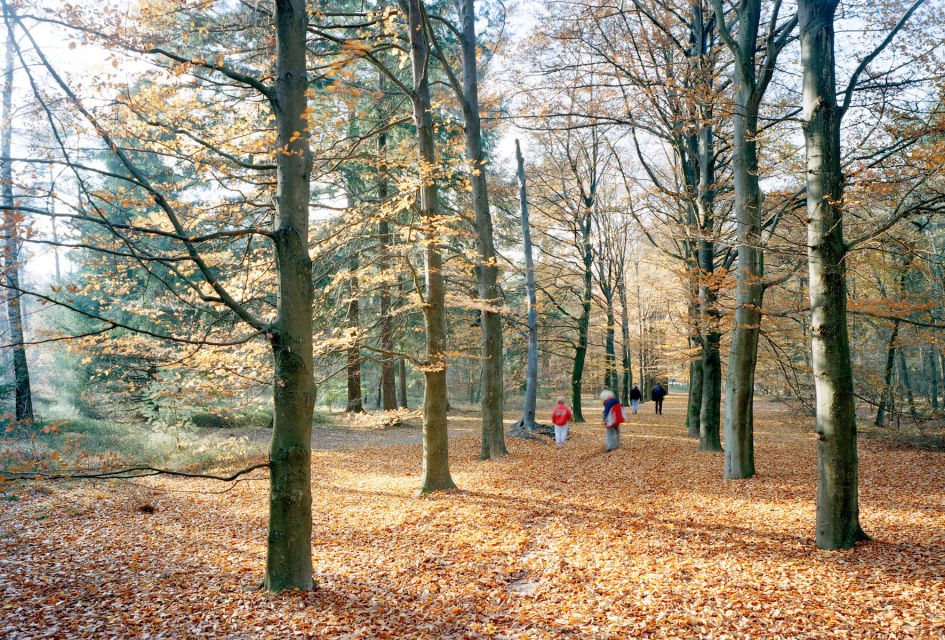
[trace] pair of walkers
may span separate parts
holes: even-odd
[[[601,393],[600,398],[603,403],[603,421],[605,429],[605,447],[608,452],[618,448],[620,444],[620,426],[624,421],[622,408],[615,394],[610,389],[606,389]],[[562,397],[557,399],[556,405],[552,413],[552,422],[554,426],[556,445],[562,447],[568,435],[569,424],[572,418],[572,412]],[[634,385],[630,393],[632,411],[636,415],[641,395],[638,387]]]

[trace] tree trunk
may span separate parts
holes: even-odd
[[[900,326],[900,322],[897,319],[894,323],[887,347],[887,356],[884,371],[884,380],[876,416],[874,422],[875,426],[883,426],[886,412],[890,398],[892,377],[895,359],[896,345],[897,338]]]
[[[390,222],[386,213],[383,213],[378,222],[378,231],[380,250],[380,268],[385,274],[381,282],[379,306],[380,318],[381,356],[381,407],[386,411],[396,410],[397,406],[393,352],[394,346],[394,324],[391,312],[391,302],[390,285],[387,279],[390,268],[390,250],[393,240],[390,229]],[[389,196],[389,180],[386,166],[387,134],[382,131],[378,136],[377,144],[378,164],[378,196],[379,206],[383,208]],[[382,94],[386,89],[385,74],[379,71],[379,87]]]
[[[463,111],[465,126],[465,142],[479,256],[479,296],[482,307],[481,329],[482,335],[481,407],[482,417],[481,459],[493,459],[507,454],[504,433],[503,395],[504,391],[503,367],[504,360],[501,310],[502,302],[497,283],[498,271],[493,238],[493,226],[489,203],[485,168],[486,160],[483,154],[478,91],[477,43],[475,28],[475,0],[461,0],[463,93],[464,97]]]
[[[687,436],[695,438],[700,437],[700,414],[702,401],[703,379],[703,365],[700,352],[700,358],[690,360],[689,392],[689,396],[687,400]],[[701,352],[701,342],[699,347]]]
[[[698,254],[693,261],[690,257],[689,274],[689,296],[688,311],[690,359],[689,376],[689,388],[687,400],[687,414],[686,423],[688,436],[698,438],[700,434],[700,413],[701,409],[703,384],[702,353],[704,348],[699,320],[699,279]],[[689,251],[693,252],[690,246]]]
[[[621,324],[622,370],[621,403],[625,405],[629,405],[629,395],[630,389],[633,383],[631,351],[630,350],[630,332],[628,306],[625,277],[623,273],[619,273],[618,294],[620,299],[621,309]]]
[[[903,348],[897,349],[899,365],[900,376],[906,395],[911,417],[915,419],[917,416],[914,395],[911,383],[909,371]]]
[[[588,334],[591,308],[592,292],[592,281],[593,247],[591,243],[592,203],[585,203],[585,218],[580,222],[581,226],[583,250],[583,277],[582,310],[578,322],[578,345],[576,346],[571,375],[572,414],[574,422],[584,422],[582,407],[582,389],[583,375],[588,345]]]
[[[812,331],[812,359],[817,402],[818,476],[816,541],[824,549],[850,548],[867,537],[859,524],[858,473],[855,403],[846,313],[846,245],[843,238],[843,178],[841,166],[840,133],[841,115],[837,101],[834,43],[834,17],[839,0],[798,0],[803,82],[803,109],[802,118],[807,160],[806,176],[809,283]]]
[[[738,251],[735,309],[727,372],[724,428],[725,440],[724,477],[728,479],[751,478],[755,473],[753,434],[753,403],[754,381],[760,331],[763,293],[763,254],[761,248],[762,196],[758,178],[757,120],[760,98],[756,93],[755,61],[762,0],[747,0],[739,3],[737,43],[741,65],[734,73],[736,84],[733,162]]]
[[[349,296],[347,316],[349,335],[352,342],[347,349],[347,401],[346,410],[350,413],[364,413],[362,385],[360,339],[359,279],[356,274],[359,267],[356,247],[353,247],[349,262],[349,268],[352,274],[349,281]],[[349,210],[354,204],[349,197]]]
[[[399,358],[397,362],[397,369],[398,385],[397,389],[398,403],[398,407],[403,408],[409,408],[408,404],[407,387],[406,362],[404,358]]]
[[[60,265],[59,244],[56,210],[56,199],[54,195],[56,191],[56,184],[53,175],[53,168],[51,164],[49,167],[49,185],[48,210],[50,215],[51,233],[53,244],[54,269],[56,286],[62,287],[61,267]]]
[[[929,385],[929,398],[932,412],[937,412],[939,408],[938,399],[938,370],[934,347],[930,346],[926,348],[926,357],[929,373],[927,377]]]
[[[15,420],[32,422],[34,418],[30,378],[24,336],[19,276],[19,255],[18,224],[12,187],[12,161],[2,161],[0,180],[2,184],[3,222],[5,239],[3,251],[5,284],[7,291],[7,312],[10,331],[14,378]],[[14,74],[14,44],[7,39],[2,104],[2,139],[0,143],[0,156],[5,159],[11,158],[12,134],[12,101]]]
[[[720,436],[721,374],[720,349],[721,335],[719,329],[720,320],[717,305],[717,289],[713,279],[714,263],[714,243],[710,240],[702,240],[700,247],[700,267],[703,274],[703,283],[700,287],[700,314],[703,319],[701,323],[704,328],[702,359],[702,392],[699,423],[699,451],[722,451]]]
[[[270,461],[271,480],[268,542],[265,587],[271,591],[312,588],[311,528],[311,431],[314,396],[312,341],[312,264],[308,251],[309,204],[311,156],[307,123],[307,91],[306,52],[307,12],[304,0],[278,0],[275,4],[276,42],[276,78],[272,101],[276,116],[277,148],[288,151],[276,154],[277,172],[277,206],[273,238],[278,268],[278,306],[271,332],[271,343],[274,359],[274,414]]]
[[[449,469],[448,450],[446,365],[445,350],[446,316],[443,264],[439,242],[437,178],[435,174],[437,163],[428,75],[430,61],[423,21],[421,0],[407,0],[407,13],[413,80],[411,99],[417,139],[418,157],[422,179],[420,189],[420,222],[425,238],[424,247],[425,263],[424,267],[425,285],[423,308],[426,332],[425,339],[426,357],[423,420],[423,477],[420,493],[455,488]]]
[[[538,377],[538,348],[537,299],[527,199],[525,167],[518,140],[516,140],[517,177],[519,186],[519,205],[523,238],[523,249],[525,264],[525,279],[527,299],[527,311],[528,343],[526,383],[522,417],[520,421],[521,427],[530,432],[536,428],[535,416],[536,412]]]
[[[609,285],[606,287],[607,293],[605,296],[606,300],[606,308],[607,324],[605,336],[605,386],[617,395],[619,390],[616,366],[615,335],[616,320],[613,299],[613,290]]]
[[[636,288],[637,314],[639,349],[638,360],[639,387],[641,390],[641,403],[645,403],[649,398],[649,390],[650,378],[647,366],[646,357],[646,339],[645,324],[640,283],[639,261],[634,261],[634,269]]]

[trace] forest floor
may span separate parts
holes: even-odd
[[[825,552],[814,547],[815,441],[810,420],[760,405],[756,435],[759,476],[745,481],[722,481],[722,454],[699,453],[683,430],[683,396],[670,397],[663,417],[655,417],[649,404],[623,428],[623,448],[605,455],[597,422],[574,426],[566,447],[509,439],[510,457],[498,462],[481,462],[475,427],[451,440],[451,467],[460,491],[416,498],[421,448],[415,443],[316,451],[313,462],[315,591],[269,595],[257,589],[265,560],[267,483],[264,475],[231,486],[195,480],[158,479],[134,482],[35,485],[7,495],[0,505],[0,637],[281,638],[945,638],[945,454],[861,439],[861,520],[873,539],[851,551]]]

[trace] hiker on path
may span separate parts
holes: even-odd
[[[620,443],[620,424],[624,421],[621,406],[614,393],[610,389],[606,389],[600,394],[600,398],[603,402],[603,419],[605,430],[605,443],[606,451],[611,451],[619,447]]]
[[[661,415],[662,415],[663,400],[668,393],[667,389],[660,383],[659,383],[651,390],[651,398],[655,403],[655,413]]]
[[[554,426],[555,441],[559,448],[563,446],[567,438],[569,426],[572,416],[570,408],[566,405],[564,397],[559,397],[552,413],[552,422]]]
[[[629,393],[629,397],[632,414],[637,414],[638,410],[639,404],[642,398],[642,394],[640,390],[635,383]]]

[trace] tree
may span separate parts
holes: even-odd
[[[798,0],[803,86],[803,106],[802,119],[807,161],[807,218],[809,289],[812,331],[812,358],[817,400],[818,478],[816,542],[818,546],[827,549],[850,548],[867,537],[859,522],[857,433],[854,394],[847,321],[847,273],[846,258],[849,248],[843,236],[844,208],[844,180],[841,165],[840,123],[848,108],[859,76],[870,62],[884,49],[924,0],[917,0],[889,32],[884,41],[858,64],[839,103],[837,95],[834,21],[839,0]]]
[[[445,338],[446,320],[444,277],[438,225],[437,163],[429,83],[430,59],[421,0],[406,0],[407,27],[409,32],[410,56],[413,78],[413,87],[407,91],[412,104],[421,177],[420,190],[420,208],[421,226],[425,237],[424,257],[425,289],[422,300],[426,331],[426,351],[423,429],[424,433],[422,493],[456,488],[449,471],[448,450]]]
[[[515,142],[517,167],[516,175],[519,188],[519,211],[521,220],[525,269],[525,281],[527,301],[527,318],[528,342],[526,384],[523,405],[523,413],[517,427],[527,432],[533,431],[537,425],[535,419],[538,379],[538,346],[537,299],[526,187],[526,178],[524,160],[517,138]]]
[[[74,110],[89,124],[124,171],[114,176],[160,209],[166,229],[112,222],[102,208],[95,207],[100,216],[73,216],[91,224],[99,224],[128,249],[114,254],[145,265],[161,263],[192,292],[198,301],[227,310],[234,320],[250,328],[250,336],[223,343],[177,337],[171,332],[157,332],[101,315],[85,314],[100,323],[101,332],[120,329],[170,341],[211,345],[240,344],[260,335],[267,336],[273,360],[273,432],[269,463],[270,497],[265,587],[271,591],[312,588],[311,527],[311,429],[314,398],[312,347],[312,263],[308,253],[309,202],[312,158],[309,142],[307,47],[307,10],[302,0],[275,0],[273,15],[275,34],[274,79],[271,85],[222,62],[182,54],[157,45],[142,52],[224,78],[234,87],[255,92],[268,102],[275,120],[274,163],[257,168],[276,172],[274,225],[270,231],[255,227],[234,228],[220,227],[209,233],[192,232],[185,223],[179,203],[164,193],[160,185],[142,171],[132,154],[116,141],[96,115],[91,112],[46,57],[26,25],[3,3],[10,38],[18,28],[24,35],[38,63]],[[275,316],[270,322],[260,318],[252,307],[253,299],[241,300],[231,294],[218,269],[212,266],[200,249],[209,243],[257,237],[270,239],[276,276]],[[101,170],[73,161],[33,72],[18,48],[21,64],[28,69],[33,96],[41,103],[65,161],[78,176],[84,171],[101,174]],[[153,254],[148,239],[174,240],[176,254]],[[79,311],[67,298],[30,294],[73,311]],[[215,148],[216,152],[238,167],[253,169],[258,167]],[[192,267],[186,272],[173,266],[182,259]],[[78,24],[88,34],[108,38],[105,34]],[[90,207],[96,196],[83,186]],[[116,35],[116,46],[126,45]],[[144,145],[134,151],[148,153]]]
[[[764,58],[759,67],[757,61],[759,29],[761,24],[762,4],[760,0],[740,0],[737,6],[737,33],[730,33],[721,0],[713,0],[718,32],[734,58],[735,99],[734,114],[733,159],[738,258],[735,309],[726,383],[725,440],[724,476],[731,479],[748,478],[754,476],[753,409],[754,381],[762,316],[762,305],[765,286],[762,241],[763,211],[758,154],[759,110],[767,88],[774,74],[779,53],[787,43],[797,21],[796,15],[779,25],[780,0],[776,0],[772,6],[764,40]]]
[[[20,221],[13,195],[13,177],[11,153],[12,141],[12,99],[14,87],[14,46],[12,33],[8,32],[5,59],[4,80],[2,95],[2,129],[0,133],[0,155],[2,159],[2,169],[0,173],[0,184],[3,213],[4,240],[3,253],[4,285],[7,290],[6,306],[11,338],[11,348],[13,355],[15,419],[19,421],[32,422],[34,418],[31,386],[22,319],[20,276],[20,244],[18,228]],[[4,3],[4,18],[10,20]]]

